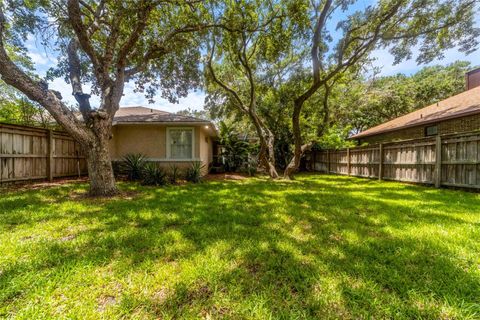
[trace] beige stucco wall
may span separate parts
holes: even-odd
[[[200,131],[199,129],[199,137],[200,155],[200,159],[205,163],[209,163],[211,162],[213,158],[212,149],[212,139],[206,134],[205,130],[201,129]]]
[[[174,164],[180,167],[186,167],[190,166],[191,161],[179,160],[181,161],[167,160],[167,153],[166,142],[167,137],[167,126],[155,124],[139,124],[135,125],[115,125],[112,130],[113,136],[110,142],[110,147],[111,157],[113,161],[120,161],[124,155],[131,153],[142,153],[152,160],[159,161],[166,166]],[[211,162],[213,157],[212,152],[212,140],[207,131],[203,126],[192,126],[180,125],[178,126],[168,126],[169,127],[177,127],[194,128],[194,159],[202,161],[207,166]]]
[[[156,158],[161,159],[166,158],[166,129],[164,126],[148,125],[119,125],[114,127],[113,132],[113,137],[111,141],[111,154],[112,160],[121,160],[122,157],[130,153],[141,153],[151,158]]]

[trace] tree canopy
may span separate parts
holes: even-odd
[[[331,103],[333,115],[336,123],[343,127],[350,126],[353,132],[358,132],[426,106],[430,105],[459,93],[465,90],[465,73],[472,68],[469,62],[458,61],[445,66],[436,65],[423,68],[411,75],[399,74],[391,76],[375,76],[350,82],[348,87],[337,88],[343,92],[342,99],[332,99]]]

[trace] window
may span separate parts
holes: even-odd
[[[425,134],[426,136],[430,136],[437,135],[438,133],[438,129],[436,125],[434,126],[429,126],[425,128]]]
[[[167,128],[167,157],[171,159],[193,159],[193,140],[194,133],[193,128]]]

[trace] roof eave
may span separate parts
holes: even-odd
[[[209,121],[117,121],[113,120],[112,125],[127,124],[141,125],[150,124],[160,124],[191,125],[199,125],[212,124],[213,126],[213,123]]]
[[[453,115],[440,118],[433,119],[420,122],[395,128],[387,129],[377,132],[364,134],[360,133],[348,138],[349,139],[356,139],[373,136],[386,133],[405,129],[423,125],[440,122],[453,119],[471,115],[480,114],[480,109],[478,110],[469,111],[461,113],[460,113]]]
[[[200,126],[207,125],[211,126],[212,132],[215,133],[211,136],[217,137],[219,134],[216,127],[213,122],[206,120],[204,121],[114,121],[112,122],[112,126],[121,125],[163,125],[186,126]]]

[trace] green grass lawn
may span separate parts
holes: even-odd
[[[74,184],[36,190],[0,191],[0,318],[40,319],[47,318],[136,318],[140,319],[201,318],[267,319],[344,318],[476,318],[480,318],[480,194],[336,176],[302,175],[295,181],[271,181],[261,178],[238,181],[213,181],[200,184],[151,188],[128,183],[119,184],[125,195],[108,200],[86,199],[80,194],[88,188],[85,184]]]

